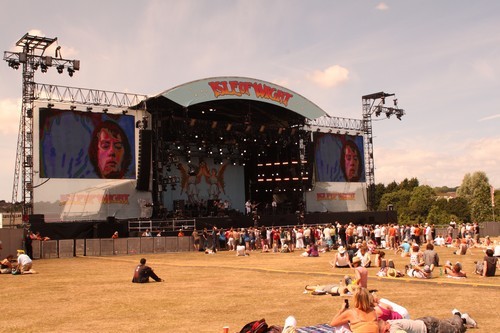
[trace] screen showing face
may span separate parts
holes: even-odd
[[[114,179],[135,179],[135,128],[134,117],[129,115],[96,113],[67,110],[40,108],[39,136],[40,166],[40,178]]]
[[[315,137],[315,168],[317,181],[324,182],[365,182],[364,161],[363,136],[358,136],[344,135],[325,133],[318,133]]]

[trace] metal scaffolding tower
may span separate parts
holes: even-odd
[[[62,59],[59,45],[56,49],[54,57],[44,55],[45,50],[55,42],[58,38],[49,38],[30,35],[27,32],[15,45],[22,48],[21,52],[4,51],[4,59],[12,69],[18,70],[22,65],[22,104],[15,169],[12,199],[13,204],[17,202],[18,194],[18,187],[21,180],[22,184],[22,207],[23,221],[26,221],[29,215],[33,214],[33,110],[35,97],[34,93],[35,89],[34,74],[39,67],[42,73],[47,72],[48,67],[55,66],[60,75],[66,69],[70,77],[73,76],[74,72],[80,69],[80,64],[79,60],[70,60]]]
[[[372,94],[363,96],[362,97],[363,119],[363,128],[365,147],[364,151],[365,155],[365,170],[367,187],[368,207],[368,211],[373,211],[376,209],[375,204],[375,185],[374,168],[373,145],[372,122],[372,117],[373,113],[377,117],[384,113],[388,119],[391,115],[395,115],[400,120],[405,113],[403,109],[399,109],[397,105],[397,99],[393,99],[394,107],[385,107],[385,99],[391,96],[395,96],[395,94],[390,94],[382,92]]]

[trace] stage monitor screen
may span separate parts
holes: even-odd
[[[135,129],[134,116],[118,114],[97,113],[49,108],[39,108],[39,162],[40,178],[98,179],[136,179],[135,136]]]
[[[326,133],[315,133],[315,147],[314,151],[315,157],[315,171],[316,181],[321,182],[365,182],[366,180],[364,165],[364,159],[363,136],[357,136]]]

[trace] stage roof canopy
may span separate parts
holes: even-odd
[[[173,115],[195,119],[231,121],[244,123],[249,118],[256,123],[286,127],[300,123],[307,119],[312,120],[328,114],[309,100],[297,93],[275,84],[260,80],[243,77],[213,77],[186,83],[165,91],[142,102],[137,108],[145,108],[152,112],[167,112]]]

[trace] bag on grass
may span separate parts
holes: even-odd
[[[266,333],[268,328],[268,326],[264,319],[262,319],[257,321],[253,321],[245,325],[240,331],[240,333]]]

